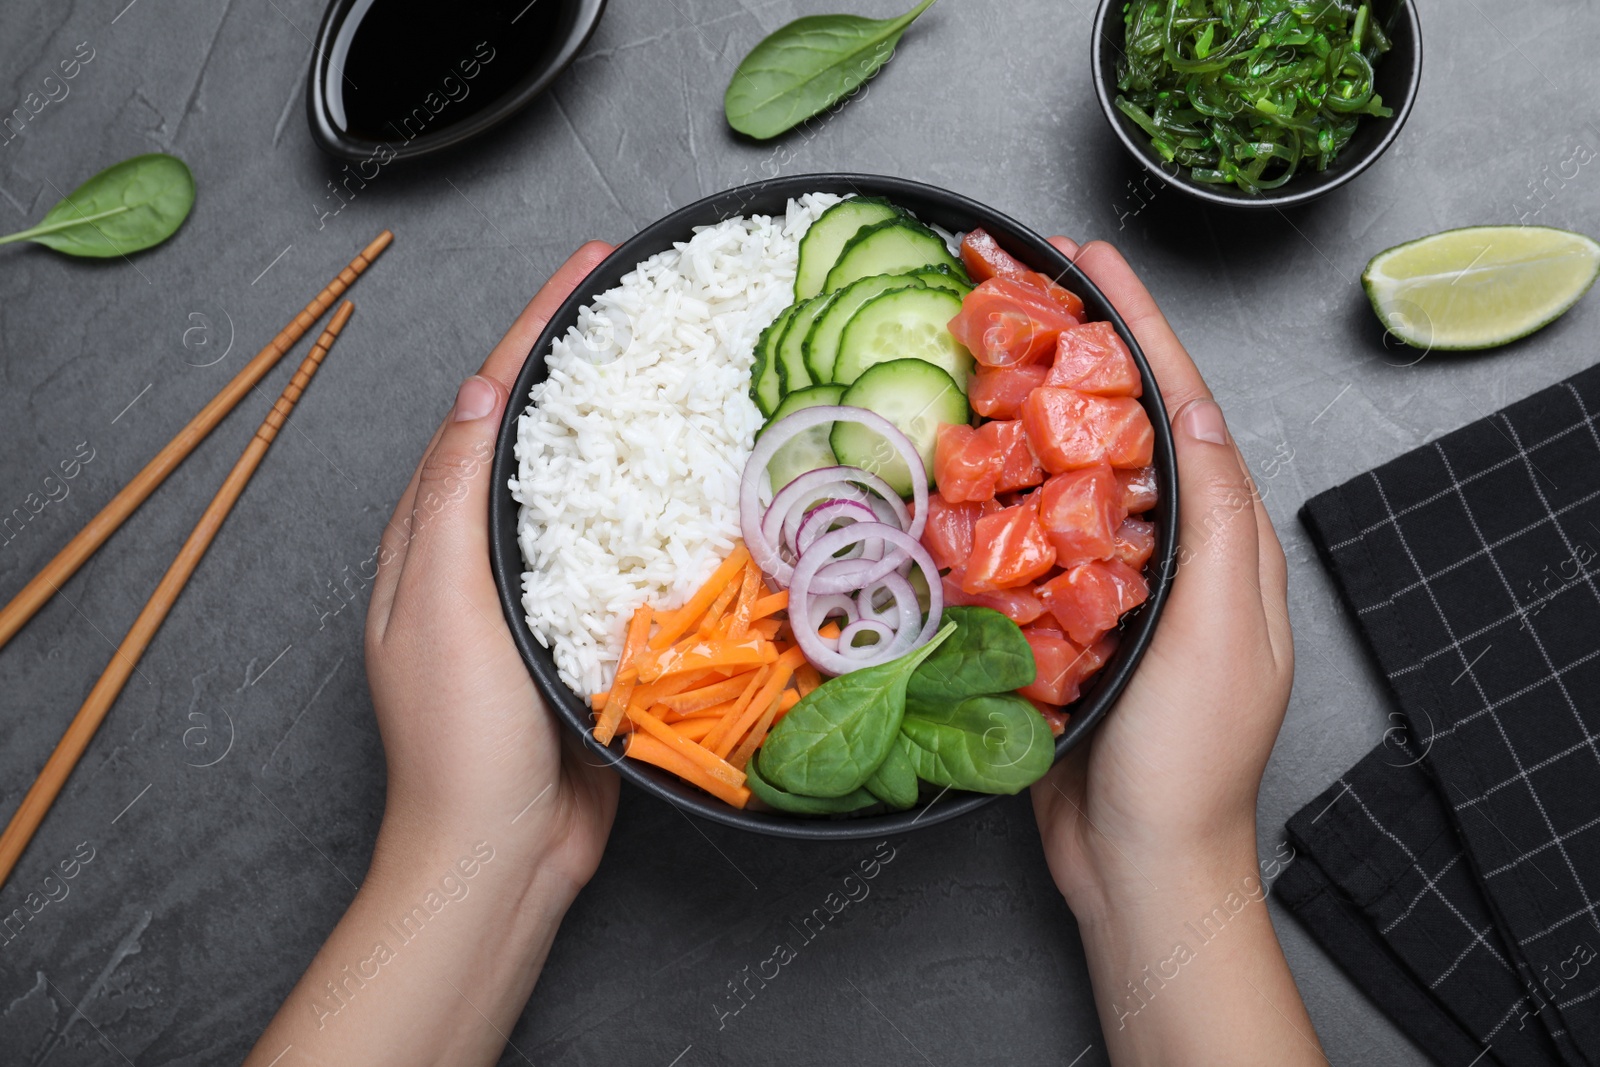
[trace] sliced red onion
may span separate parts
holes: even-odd
[[[865,580],[851,588],[860,589],[879,583],[895,592],[902,625],[893,630],[893,638],[860,650],[864,655],[845,654],[839,647],[831,648],[811,628],[795,627],[795,638],[811,663],[819,669],[835,676],[893,660],[928,641],[937,631],[942,615],[942,590],[936,565],[926,549],[909,534],[887,524],[859,522],[821,535],[795,564],[789,589],[791,618],[808,619],[814,615],[813,602],[821,596],[849,591],[817,589],[820,570],[828,567],[830,579],[839,575],[839,571],[881,566],[864,560],[836,560],[832,554],[863,540],[876,537],[904,555],[925,573],[930,591],[929,610],[920,631],[915,625],[920,613],[908,581],[904,590],[897,588],[902,579],[880,583],[894,568]],[[890,629],[887,623],[878,619],[860,620]],[[855,631],[880,633],[874,626]],[[887,560],[892,561],[897,553],[890,552]],[[901,592],[912,593],[902,600]]]
[[[797,558],[805,552],[816,539],[829,530],[833,524],[841,521],[854,522],[879,522],[878,517],[872,508],[858,501],[832,499],[819,504],[808,511],[798,527],[793,542],[784,542],[794,553]],[[859,542],[852,550],[854,556],[842,556],[837,558],[852,558],[862,555],[869,542]],[[879,541],[876,554],[866,558],[882,558],[882,547]]]
[[[838,654],[850,659],[865,659],[877,655],[892,644],[896,636],[896,632],[883,622],[867,619],[862,619],[849,625],[842,630],[837,640]],[[880,639],[874,644],[858,646],[854,644],[854,638],[864,633],[873,633]]]
[[[814,632],[820,629],[831,615],[843,615],[846,625],[855,623],[860,617],[859,609],[855,599],[844,594],[811,597],[809,607],[809,617],[810,629]]]
[[[797,435],[815,427],[841,421],[860,424],[883,436],[907,464],[913,486],[913,516],[901,525],[914,543],[920,536],[926,521],[927,505],[926,469],[918,452],[906,436],[883,417],[862,408],[828,405],[801,409],[767,428],[756,443],[743,473],[740,495],[740,518],[744,540],[758,566],[778,583],[786,584],[794,571],[781,555],[775,531],[767,532],[761,505],[761,485],[767,481],[766,470],[776,452]],[[905,508],[896,494],[871,473],[845,467],[851,474],[843,480],[868,485],[876,481],[904,514]],[[769,512],[778,511],[780,524],[786,516],[779,503],[793,485],[818,471],[798,478],[777,495]]]

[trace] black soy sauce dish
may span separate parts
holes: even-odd
[[[581,737],[590,757],[614,766],[627,781],[683,810],[726,825],[770,835],[806,839],[872,839],[929,826],[972,811],[995,799],[993,795],[953,791],[925,797],[917,808],[889,813],[814,818],[737,809],[646,763],[623,758],[620,738],[607,749],[593,740],[590,699],[569,689],[559,678],[552,655],[533,638],[520,605],[523,562],[516,535],[518,507],[507,485],[517,475],[515,448],[518,419],[527,406],[530,389],[548,376],[545,360],[553,340],[575,324],[580,307],[615,285],[642,260],[690,237],[694,228],[749,214],[782,215],[788,200],[810,191],[883,197],[930,223],[958,233],[982,226],[1006,250],[1030,267],[1055,278],[1083,299],[1089,319],[1109,321],[1129,348],[1139,368],[1143,384],[1142,403],[1153,425],[1160,503],[1150,516],[1158,528],[1158,551],[1144,570],[1151,590],[1147,602],[1123,618],[1120,646],[1070,709],[1071,722],[1056,743],[1056,759],[1083,741],[1120,695],[1149,644],[1176,571],[1177,503],[1176,459],[1169,422],[1152,371],[1130,330],[1098,288],[1066,257],[1042,237],[1003,214],[958,194],[900,178],[847,174],[816,174],[780,178],[724,191],[687,206],[655,222],[617,248],[564,301],[534,345],[518,377],[497,438],[490,499],[491,564],[507,623],[539,691],[560,718]]]
[[[1194,181],[1186,170],[1164,160],[1151,144],[1149,135],[1116,107],[1118,66],[1125,42],[1124,0],[1101,0],[1091,31],[1091,59],[1095,91],[1103,114],[1120,143],[1142,167],[1170,186],[1194,198],[1218,206],[1247,209],[1282,208],[1310,202],[1350,182],[1369,168],[1392,144],[1412,112],[1420,86],[1423,53],[1420,24],[1413,0],[1373,0],[1373,10],[1391,36],[1393,46],[1375,66],[1374,89],[1394,112],[1390,117],[1364,116],[1348,143],[1326,171],[1300,171],[1280,188],[1253,194],[1233,185]]]
[[[395,159],[420,156],[461,143],[503,122],[542,93],[579,53],[601,17],[607,0],[483,0],[447,5],[420,0],[332,0],[317,34],[307,92],[307,111],[314,142],[328,154],[357,163],[385,164]]]

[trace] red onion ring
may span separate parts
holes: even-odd
[[[857,501],[833,499],[819,504],[807,512],[799,524],[794,540],[786,543],[798,559],[821,534],[827,532],[831,524],[846,519],[850,522],[880,522],[875,511],[865,504]],[[877,554],[865,557],[875,559],[882,558],[882,546],[879,542]],[[861,556],[864,552],[855,552],[853,556],[842,556],[837,558],[853,558]],[[858,542],[858,546],[864,550],[868,547],[869,542]]]
[[[867,619],[861,619],[843,628],[837,640],[838,654],[851,659],[865,658],[879,654],[894,641],[897,633],[883,622]],[[868,632],[876,634],[880,640],[875,644],[859,646],[854,645],[854,638]]]
[[[845,594],[812,597],[809,605],[810,613],[809,617],[810,629],[814,632],[820,629],[830,615],[843,614],[847,625],[855,623],[860,617],[859,608],[855,599]]]
[[[913,487],[913,510],[909,521],[901,524],[913,543],[919,538],[927,518],[927,471],[917,450],[905,436],[885,418],[865,409],[833,405],[825,405],[800,410],[767,427],[758,440],[744,469],[740,491],[741,530],[746,544],[758,566],[778,583],[786,585],[794,570],[782,557],[773,532],[768,534],[761,506],[761,486],[766,480],[766,470],[775,453],[797,435],[818,426],[840,421],[858,423],[884,437],[907,464]],[[869,472],[846,468],[850,473],[845,481],[868,485],[879,483],[904,513],[905,508],[893,490]],[[777,495],[767,513],[778,511],[780,523],[788,511],[779,511],[779,500],[809,473],[798,478]]]
[[[915,631],[915,620],[921,614],[909,582],[895,574],[896,581],[883,583],[897,593],[910,593],[906,599],[896,598],[903,625],[895,630],[893,639],[864,649],[871,654],[857,657],[829,647],[811,628],[795,627],[795,639],[813,666],[834,676],[891,661],[929,640],[937,632],[942,614],[942,590],[936,565],[927,550],[909,534],[886,524],[861,522],[823,534],[795,564],[789,589],[791,618],[811,619],[814,599],[837,591],[817,588],[820,571],[827,566],[833,578],[841,568],[857,568],[867,560],[836,560],[832,554],[868,538],[880,538],[923,570],[929,586],[929,609],[920,631]],[[853,587],[858,589],[880,581],[885,575],[880,573]],[[888,628],[880,619],[865,620]],[[896,588],[903,581],[905,589]]]

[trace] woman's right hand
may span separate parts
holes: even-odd
[[[1293,675],[1293,643],[1286,608],[1286,560],[1245,464],[1201,375],[1149,294],[1114,247],[1053,240],[1094,281],[1127,322],[1151,365],[1173,424],[1180,484],[1178,561],[1171,594],[1148,651],[1114,710],[1085,743],[1033,787],[1034,806],[1050,871],[1082,929],[1102,1022],[1117,1063],[1320,1063],[1320,1051],[1267,916],[1256,856],[1255,811],[1258,787],[1285,711]]]

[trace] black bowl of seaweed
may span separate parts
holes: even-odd
[[[1423,55],[1419,20],[1412,0],[1333,1],[1316,5],[1290,0],[1101,0],[1094,24],[1092,60],[1097,97],[1113,132],[1138,163],[1169,185],[1208,203],[1237,208],[1280,208],[1313,200],[1354,179],[1386,152],[1409,116],[1418,93]]]

